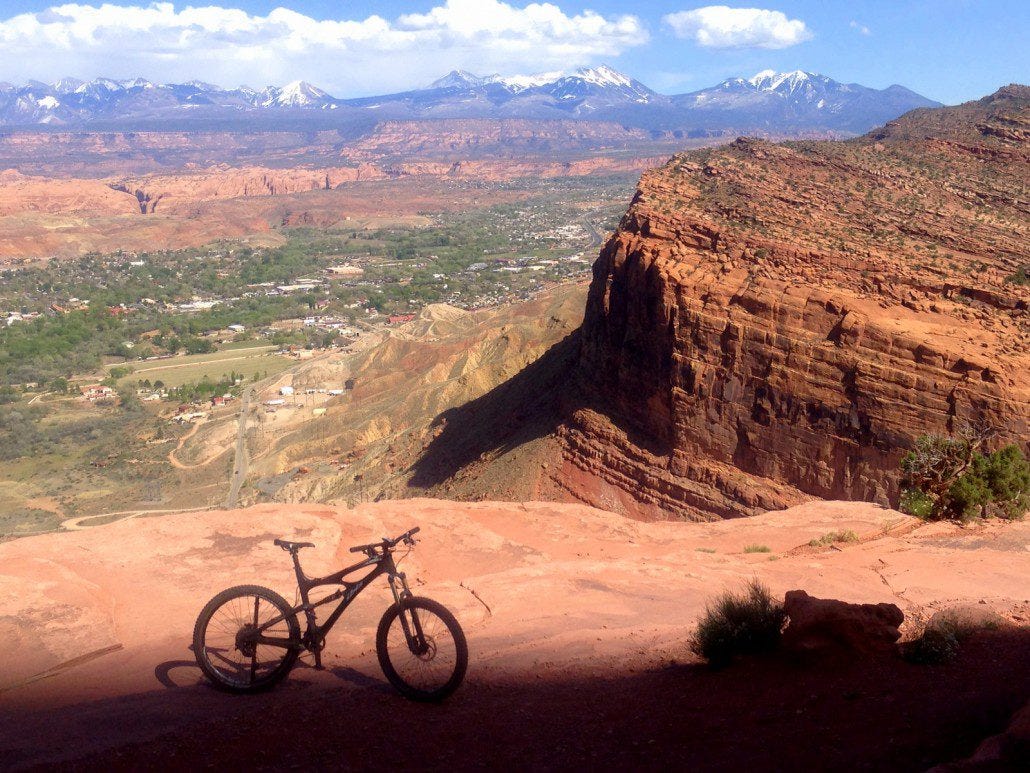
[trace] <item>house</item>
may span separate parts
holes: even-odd
[[[327,275],[338,277],[355,277],[363,275],[364,271],[362,268],[355,266],[344,264],[341,265],[328,267],[324,270]]]
[[[244,325],[240,324],[230,324],[227,329],[234,333],[243,333],[246,329]]]
[[[279,394],[283,396],[292,396],[294,393],[294,388],[291,386],[282,386],[279,390]]]
[[[93,401],[113,397],[116,392],[111,387],[102,385],[91,385],[80,388],[82,397],[87,400]]]

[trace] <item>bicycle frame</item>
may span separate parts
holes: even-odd
[[[398,571],[391,550],[384,550],[382,554],[371,555],[364,560],[325,577],[309,578],[303,572],[296,551],[292,555],[302,603],[291,609],[291,614],[305,613],[307,628],[299,645],[288,638],[263,636],[264,631],[285,619],[287,615],[279,615],[255,629],[254,643],[285,648],[300,648],[312,651],[316,657],[316,665],[320,663],[320,653],[324,645],[325,637],[354,599],[375,580],[383,575],[387,575],[391,591],[397,604],[412,595],[408,587],[405,574]],[[309,594],[312,589],[328,585],[344,585],[342,589],[314,603],[310,602]],[[339,604],[321,626],[316,622],[314,609],[339,600]],[[354,582],[342,579],[347,575],[369,566],[375,567],[369,573]],[[413,620],[418,642],[422,641],[421,626],[415,615]],[[406,620],[402,615],[402,624],[410,645],[412,639]]]

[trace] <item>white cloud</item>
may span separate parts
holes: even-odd
[[[869,27],[854,20],[849,22],[849,26],[861,34],[867,36],[871,34],[871,32]]]
[[[0,42],[6,79],[53,79],[64,75],[126,78],[138,75],[164,82],[199,78],[224,85],[281,83],[298,78],[311,80],[342,96],[374,93],[421,84],[457,67],[484,74],[568,68],[615,56],[649,39],[642,21],[633,15],[604,16],[589,10],[571,15],[552,3],[533,3],[520,7],[498,0],[445,0],[423,13],[408,13],[391,21],[375,14],[363,19],[317,20],[281,6],[261,17],[237,8],[215,6],[197,7],[158,1],[147,5],[93,5],[69,3],[0,20]]]
[[[712,48],[750,48],[783,49],[811,39],[812,33],[801,19],[790,19],[780,11],[752,8],[734,8],[718,5],[677,12],[665,15],[663,20],[679,38],[692,39],[699,45]]]

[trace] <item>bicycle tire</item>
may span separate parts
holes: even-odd
[[[198,664],[205,676],[218,688],[234,693],[251,693],[271,688],[288,674],[299,656],[301,648],[301,636],[299,623],[289,604],[276,592],[260,586],[244,585],[226,589],[212,598],[202,610],[196,622],[193,637],[194,653]],[[271,629],[272,635],[290,639],[294,645],[288,648],[282,648],[271,645],[256,645],[253,654],[240,650],[236,639],[237,631],[244,626],[253,622],[248,619],[253,614],[259,615],[259,621],[267,621],[281,614],[285,617]],[[268,601],[275,613],[261,615],[260,600]],[[258,663],[258,657],[272,656],[265,662]],[[227,615],[215,617],[225,610]],[[257,671],[257,664],[261,667],[260,676]]]
[[[392,605],[383,615],[377,631],[376,646],[379,663],[387,679],[399,693],[412,700],[430,702],[442,700],[454,692],[464,679],[468,662],[468,649],[465,635],[453,614],[438,602],[422,597],[411,597]],[[430,650],[419,655],[410,650],[401,622],[401,611],[417,616]],[[425,680],[415,677],[430,677],[427,667],[418,666],[415,661],[425,664],[437,661],[435,669],[441,673]]]

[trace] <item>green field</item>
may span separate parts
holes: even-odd
[[[273,375],[286,369],[293,362],[288,358],[271,354],[277,347],[267,345],[244,348],[228,349],[206,354],[179,356],[173,358],[132,364],[134,368],[132,373],[120,379],[119,385],[130,385],[145,379],[153,382],[160,380],[168,387],[176,387],[189,383],[198,383],[206,378],[214,382],[234,371],[249,379],[256,374]]]

